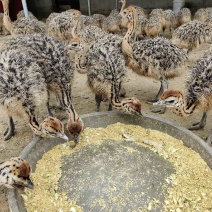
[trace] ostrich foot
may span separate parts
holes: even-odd
[[[191,130],[198,130],[204,128],[205,124],[206,125],[207,114],[208,113],[204,112],[200,122],[198,122],[191,125],[193,126],[187,129]]]
[[[100,110],[100,105],[103,99],[101,95],[95,95],[96,107],[96,111],[99,112]]]
[[[12,117],[9,117],[9,121],[8,126],[4,133],[4,139],[5,141],[10,139],[15,133],[15,127]]]
[[[112,104],[110,102],[108,109],[108,111],[112,111]]]
[[[204,125],[201,121],[193,124],[192,125],[192,126],[187,129],[191,130],[198,130],[204,128],[205,124]]]

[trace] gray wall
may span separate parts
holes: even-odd
[[[173,7],[173,1],[171,0],[127,0],[127,6],[130,5],[137,5],[142,7],[143,8],[164,8],[164,9]],[[111,10],[116,8],[116,0],[90,0],[91,4],[91,8],[92,14],[95,13],[100,12],[98,13],[108,14]],[[202,7],[212,7],[212,0],[185,0],[186,4],[185,6],[188,7],[194,12],[199,8]],[[82,13],[84,14],[88,14],[87,0],[80,0],[80,8]],[[118,8],[122,7],[121,6],[118,0]]]
[[[29,11],[31,11],[34,15],[38,17],[42,17],[44,18],[46,17],[56,9],[55,0],[27,0],[27,3]]]

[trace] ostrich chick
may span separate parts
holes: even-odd
[[[37,118],[38,109],[41,107],[42,103],[46,103],[47,99],[47,87],[44,79],[40,72],[43,67],[40,66],[39,61],[34,60],[28,56],[28,52],[22,52],[23,49],[21,47],[21,51],[18,49],[5,49],[0,52],[0,103],[1,101],[0,107],[7,113],[10,118],[9,126],[5,132],[5,140],[7,140],[14,135],[14,124],[12,120],[12,116],[16,116],[24,119],[28,121],[29,125],[34,133],[42,137],[60,137],[68,140],[68,137],[64,133],[63,124],[57,119],[53,117],[49,117],[44,120],[43,123],[39,124]]]
[[[164,92],[161,97],[159,101],[154,104],[157,105],[162,105],[166,107],[176,107],[175,113],[183,117],[192,115],[197,108],[204,112],[201,121],[193,124],[193,126],[188,129],[195,130],[200,129],[204,127],[206,123],[207,113],[212,107],[212,52],[208,52],[200,59],[190,72],[190,76],[187,81],[186,86],[186,93],[185,98],[180,91],[176,90],[169,90]],[[212,137],[210,134],[208,141],[209,144],[212,144]]]
[[[0,185],[4,185],[9,188],[15,188],[23,190],[25,187],[28,188],[33,189],[34,187],[34,185],[30,178],[30,174],[31,170],[29,163],[25,160],[24,160],[19,157],[14,157],[7,161],[1,162],[0,163]]]
[[[194,49],[195,48],[199,47],[200,44],[210,42],[212,41],[212,28],[206,24],[202,23],[198,21],[191,21],[188,23],[184,24],[176,29],[173,33],[172,37],[172,41],[173,43],[181,48],[184,48],[189,50],[190,51]]]
[[[179,26],[183,24],[187,23],[191,21],[191,13],[190,9],[186,8],[183,8],[178,12],[177,17]]]
[[[120,111],[138,115],[141,115],[141,105],[140,101],[136,98],[126,98],[121,101],[119,99],[119,95],[125,76],[125,59],[121,51],[121,38],[118,36],[109,34],[99,39],[91,45],[88,51],[87,58],[87,70],[88,84],[92,91],[94,92],[97,106],[97,111],[99,111],[101,101],[104,99],[109,99],[110,103],[109,110],[113,108],[112,107]]]
[[[36,19],[25,18],[21,18],[19,19],[14,22],[12,22],[9,16],[9,0],[1,0],[3,5],[4,11],[4,16],[3,20],[5,28],[9,31],[11,35],[31,34],[45,32],[45,25],[43,22],[39,21]]]
[[[121,14],[124,18],[128,18],[129,20],[128,30],[122,41],[122,52],[126,55],[127,59],[128,66],[134,71],[140,75],[149,77],[153,77],[161,82],[161,86],[159,91],[154,101],[158,99],[161,95],[168,87],[167,79],[179,76],[181,72],[185,65],[185,61],[187,60],[187,56],[183,50],[174,45],[168,40],[164,38],[158,37],[151,39],[147,39],[135,42],[131,46],[130,40],[134,32],[135,26],[136,26],[137,16],[135,8],[130,6],[124,10]],[[164,112],[164,110],[160,111],[154,111],[157,112]]]
[[[12,50],[16,50],[20,52],[25,52],[30,60],[37,62],[39,66],[38,71],[41,77],[40,77],[45,83],[45,90],[47,90],[46,104],[48,105],[49,92],[54,93],[58,98],[62,105],[65,109],[68,115],[69,121],[68,119],[67,128],[76,143],[78,142],[78,137],[80,133],[83,129],[83,123],[81,119],[75,110],[72,103],[71,92],[71,87],[74,75],[74,64],[71,59],[77,49],[81,49],[81,45],[80,41],[76,38],[69,42],[62,42],[44,34],[36,34],[38,35],[25,36],[21,36],[14,39],[7,43],[8,47],[5,51]],[[32,69],[26,69],[24,73],[30,75]],[[45,97],[42,93],[41,97]]]
[[[70,10],[72,11],[62,13],[57,15],[50,20],[47,27],[47,34],[59,40],[70,40],[72,37],[73,39],[71,31],[74,26],[74,24],[76,19],[79,19],[81,12],[77,10]],[[77,29],[79,30],[78,27]]]

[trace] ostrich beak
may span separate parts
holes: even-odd
[[[144,117],[142,113],[136,113],[135,115],[140,117]]]
[[[164,102],[162,100],[158,100],[158,101],[153,103],[154,107],[156,105],[165,106]]]
[[[60,133],[60,135],[59,133],[57,137],[61,138],[68,141],[69,139],[64,133]]]
[[[34,189],[34,185],[32,181],[31,181],[29,178],[28,183],[25,187],[32,189]]]
[[[77,144],[79,141],[79,137],[76,135],[74,135],[72,136],[75,144]]]

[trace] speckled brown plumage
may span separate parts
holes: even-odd
[[[163,105],[169,107],[176,107],[175,113],[181,116],[187,116],[192,115],[197,108],[203,111],[203,115],[201,121],[193,124],[193,126],[188,129],[195,130],[200,129],[204,127],[206,123],[207,113],[212,107],[212,51],[206,53],[203,57],[199,59],[192,69],[190,71],[189,76],[186,83],[186,90],[185,97],[179,90],[169,90],[164,92],[160,98],[160,100],[155,104]],[[208,144],[212,145],[212,134],[210,134],[208,138]]]
[[[136,98],[127,98],[120,101],[119,99],[119,95],[125,76],[126,71],[125,68],[125,59],[121,51],[121,37],[114,35],[108,34],[110,35],[105,35],[92,44],[89,49],[87,55],[87,61],[86,65],[87,70],[88,84],[92,91],[94,92],[97,105],[97,111],[99,111],[101,101],[104,99],[109,99],[110,103],[109,110],[113,108],[125,112],[139,115],[141,112],[141,105],[140,101]]]
[[[185,24],[184,24],[176,29],[173,33],[172,38],[172,42],[178,46],[182,48],[185,48],[191,50],[199,46],[200,44],[212,41],[212,28],[206,24],[204,24],[198,21],[191,21]]]
[[[179,26],[183,24],[188,23],[190,20],[191,22],[191,13],[190,9],[186,8],[182,8],[177,14],[178,22]]]
[[[72,37],[72,33],[71,33],[75,23],[76,19],[78,19],[79,18],[81,14],[80,11],[76,10],[70,10],[72,11],[67,11],[55,16],[49,21],[47,29],[47,34],[59,40],[70,40]],[[80,30],[80,26],[77,26],[77,27],[76,31],[79,32]]]
[[[44,34],[39,34],[35,35],[27,36],[23,37],[19,37],[8,42],[8,46],[4,51],[6,55],[8,51],[17,51],[21,52],[23,51],[26,55],[26,61],[30,60],[29,64],[34,63],[38,64],[38,68],[36,69],[41,79],[45,82],[46,86],[46,92],[49,91],[53,92],[59,97],[60,101],[63,105],[68,113],[69,117],[74,124],[79,123],[83,128],[81,120],[74,109],[71,100],[71,83],[73,78],[73,74],[74,66],[70,59],[71,49],[72,46],[65,42],[61,42],[54,39]],[[25,67],[25,73],[30,73],[31,69]],[[44,96],[44,93],[39,96]]]
[[[1,162],[0,163],[0,185],[4,185],[9,188],[17,188],[22,190],[26,187],[32,189],[34,188],[34,185],[30,178],[31,169],[29,163],[25,160],[19,157],[14,157],[9,160]]]

